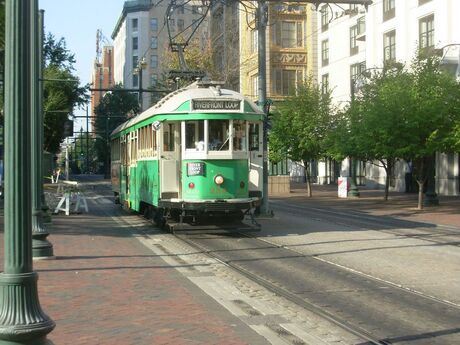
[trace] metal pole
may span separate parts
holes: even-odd
[[[69,179],[69,147],[68,138],[66,138],[66,148],[65,165],[65,177],[68,182]]]
[[[40,47],[40,28],[38,6],[38,0],[32,0],[32,12],[31,29],[32,33],[31,42],[31,125],[31,171],[32,191],[31,195],[32,199],[32,251],[34,259],[44,258],[48,259],[53,258],[53,245],[46,239],[49,234],[45,228],[43,222],[42,202],[43,186],[43,176],[42,178],[43,166],[42,161],[43,155],[41,135],[43,123],[41,113],[40,100],[41,96],[39,84],[39,80],[41,65],[41,60],[39,57],[41,51]]]
[[[40,170],[43,175],[43,159],[44,137],[44,109],[43,105],[44,97],[44,84],[43,80],[44,60],[44,54],[43,50],[44,44],[44,10],[40,10],[38,19],[39,23],[39,54],[38,56],[39,62],[39,118],[38,123],[40,124],[39,129],[40,129],[39,140],[38,146],[40,147],[42,151],[40,154],[41,159],[40,161],[41,165]],[[51,215],[45,197],[43,185],[43,181],[42,180],[39,186],[41,190],[41,199],[42,201],[41,206],[43,217],[44,223],[51,223]]]
[[[89,115],[88,106],[87,104],[86,113],[86,173],[89,173],[89,134]]]
[[[272,213],[269,209],[268,184],[268,148],[267,131],[268,121],[266,92],[266,28],[268,20],[268,9],[265,1],[259,1],[257,10],[256,11],[256,16],[258,35],[258,103],[260,107],[262,107],[264,113],[263,130],[263,183],[261,213],[263,215],[269,215]]]
[[[37,287],[38,274],[32,270],[32,204],[30,199],[31,191],[31,133],[30,118],[32,98],[31,77],[31,26],[32,14],[36,12],[37,1],[6,0],[6,26],[5,42],[6,48],[5,69],[5,173],[4,240],[4,272],[0,273],[0,341],[4,344],[42,344],[46,342],[46,336],[56,325],[42,310],[39,303]]]

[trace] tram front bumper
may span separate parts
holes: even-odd
[[[229,199],[219,200],[221,199],[210,200],[195,200],[173,199],[161,199],[159,202],[159,207],[170,209],[177,209],[204,212],[218,212],[229,213],[242,210],[247,210],[255,208],[259,206],[261,202],[261,199],[257,197],[251,198]]]

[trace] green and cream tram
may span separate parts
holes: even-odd
[[[113,191],[117,200],[128,208],[152,217],[156,223],[162,225],[171,220],[182,222],[194,223],[204,219],[241,219],[245,213],[253,211],[261,202],[262,194],[262,127],[263,113],[255,104],[235,91],[223,89],[217,84],[197,82],[188,87],[172,92],[152,107],[117,127],[111,134],[111,174]]]

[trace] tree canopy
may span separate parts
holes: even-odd
[[[96,140],[95,147],[99,163],[100,162],[104,162],[104,172],[107,173],[109,168],[109,160],[110,150],[108,146],[109,144],[109,135],[118,125],[124,122],[130,117],[136,115],[139,111],[139,104],[136,95],[128,92],[120,91],[124,88],[120,85],[116,85],[112,91],[106,93],[99,104],[95,109],[95,114],[96,118],[95,122]]]
[[[319,87],[315,85],[313,79],[309,78],[297,88],[296,94],[289,97],[277,106],[272,119],[273,123],[269,136],[270,160],[276,162],[284,158],[288,158],[294,161],[298,161],[303,163],[306,171],[308,192],[311,196],[310,181],[308,171],[308,165],[311,160],[315,160],[323,157],[326,153],[326,140],[333,117],[331,106],[330,92],[322,93]]]
[[[336,156],[348,156],[370,161],[379,161],[386,171],[387,175],[385,193],[385,200],[388,195],[389,176],[396,160],[403,159],[413,163],[415,175],[420,187],[419,208],[421,208],[422,189],[432,168],[434,153],[439,152],[454,152],[458,147],[457,142],[458,138],[460,90],[458,82],[441,68],[439,59],[433,56],[427,57],[418,56],[409,66],[396,65],[373,70],[370,77],[366,79],[347,108],[343,112],[334,135],[335,143],[331,147]]]
[[[45,80],[44,85],[44,149],[52,153],[58,152],[60,148],[60,144],[64,138],[64,123],[72,114],[75,107],[84,105],[88,99],[87,91],[89,86],[81,86],[78,77],[73,74],[75,60],[74,56],[66,47],[65,39],[56,40],[52,34],[47,35],[44,45],[44,52],[45,66],[43,75]]]

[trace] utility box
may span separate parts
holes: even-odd
[[[338,180],[338,197],[341,198],[347,198],[349,189],[350,178],[348,177],[339,177]]]

